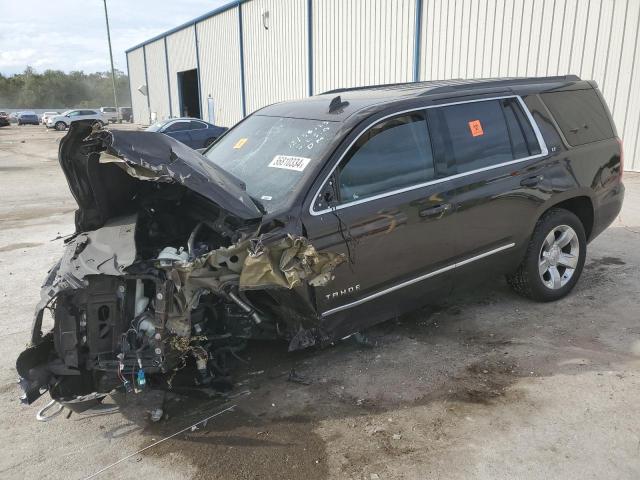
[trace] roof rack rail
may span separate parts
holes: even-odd
[[[397,87],[413,87],[418,88],[422,86],[426,87],[433,86],[428,93],[443,93],[451,91],[474,88],[483,88],[508,84],[538,83],[563,80],[568,81],[581,81],[581,77],[571,74],[569,75],[541,77],[519,77],[474,79],[457,79],[426,81],[383,84],[339,88],[323,92],[317,95],[336,94],[358,91],[390,88]]]

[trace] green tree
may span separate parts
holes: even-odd
[[[110,72],[98,72],[86,74],[82,71],[74,71],[67,73],[57,70],[46,70],[42,73],[38,73],[32,67],[28,67],[21,73],[9,76],[5,76],[0,73],[0,108],[65,108],[88,107],[113,106],[113,92]],[[116,89],[119,106],[130,106],[130,95],[127,75],[120,71],[116,70]]]

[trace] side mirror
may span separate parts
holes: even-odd
[[[66,115],[64,116],[68,118],[71,116],[68,114]]]

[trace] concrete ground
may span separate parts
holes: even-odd
[[[231,405],[236,407],[196,429],[191,429],[111,467],[97,478],[141,479],[227,478],[384,479],[640,479],[640,175],[624,174],[628,197],[619,220],[590,245],[583,277],[570,297],[556,303],[536,304],[514,295],[500,278],[443,304],[381,325],[367,333],[378,345],[368,349],[346,342],[324,350],[287,354],[284,343],[255,344],[244,355],[249,363],[240,370],[234,398],[201,399],[170,394],[165,405],[168,418],[151,425],[145,414],[146,397],[121,398],[122,410],[112,415],[57,417],[46,423],[36,421],[34,413],[48,401],[44,396],[31,407],[19,405],[14,361],[28,340],[32,314],[46,269],[62,254],[62,236],[72,233],[74,203],[55,158],[61,134],[38,127],[9,127],[0,129],[0,313],[0,478],[86,478],[106,466]],[[311,384],[293,383],[287,380],[292,368]]]

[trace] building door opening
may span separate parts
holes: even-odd
[[[180,105],[180,116],[189,117],[201,118],[200,107],[197,69],[178,72],[178,81]]]

